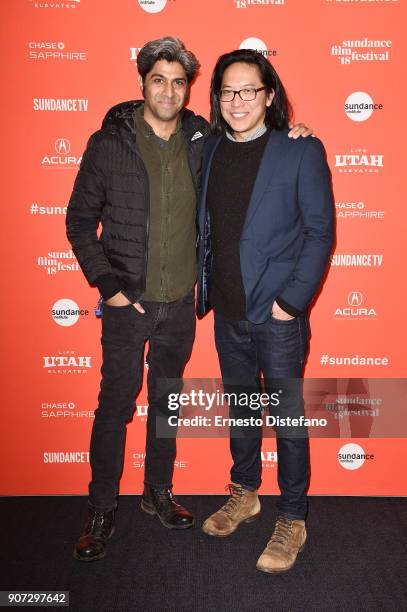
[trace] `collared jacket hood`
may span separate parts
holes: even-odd
[[[119,128],[125,129],[132,133],[135,133],[134,114],[135,110],[144,104],[144,100],[132,100],[117,104],[110,109],[106,114],[102,123],[102,129],[115,126]],[[183,108],[180,113],[183,131],[189,141],[204,136],[208,135],[209,127],[207,121],[201,116],[186,108]]]

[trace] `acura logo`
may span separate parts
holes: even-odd
[[[363,297],[361,292],[355,291],[351,291],[348,295],[348,304],[351,306],[357,306],[357,307],[361,305],[363,301]]]
[[[55,148],[56,152],[60,155],[65,155],[69,154],[70,150],[70,142],[68,139],[62,138],[58,138],[55,142]]]

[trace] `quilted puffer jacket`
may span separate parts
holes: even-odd
[[[68,240],[86,278],[91,285],[97,286],[103,298],[107,300],[122,289],[132,302],[138,301],[145,290],[149,217],[149,182],[145,165],[137,148],[134,111],[143,101],[129,101],[114,106],[107,114],[100,129],[90,137],[77,175],[67,211],[66,223]],[[208,122],[203,118],[184,108],[181,115],[183,133],[187,144],[188,159],[196,191],[199,187],[202,151],[205,139],[209,131]],[[100,222],[103,230],[98,238],[97,232]]]

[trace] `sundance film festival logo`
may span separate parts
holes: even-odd
[[[67,50],[64,42],[62,41],[57,42],[47,41],[32,41],[28,43],[29,53],[29,58],[33,60],[57,60],[80,61],[87,61],[87,52],[79,51]]]
[[[339,44],[336,44],[331,47],[331,55],[337,58],[342,65],[347,65],[353,62],[389,61],[390,57],[390,49],[392,45],[392,40],[371,40],[367,38],[359,40],[346,40]]]
[[[280,6],[285,4],[285,0],[233,0],[236,8],[241,9],[247,8],[255,6],[276,6],[280,5]]]
[[[76,302],[68,298],[63,298],[54,303],[51,310],[52,319],[59,325],[65,327],[73,326],[78,321],[80,317],[88,316],[90,312],[86,309],[80,309]]]
[[[344,445],[339,449],[338,456],[338,461],[340,465],[344,468],[348,470],[355,470],[360,468],[364,464],[366,460],[374,460],[374,455],[370,453],[366,453],[364,449],[359,445],[355,443],[349,443]]]
[[[260,39],[254,37],[250,37],[242,41],[239,48],[242,49],[250,49],[254,50],[258,53],[263,55],[267,57],[272,56],[277,56],[277,49],[268,49],[266,43]]]
[[[344,108],[345,112],[349,119],[356,122],[363,122],[370,118],[374,110],[383,110],[383,104],[374,102],[370,95],[364,92],[358,91],[350,94],[345,101]]]
[[[337,319],[351,320],[352,319],[369,319],[376,318],[377,314],[374,308],[370,307],[365,304],[364,295],[359,291],[349,291],[347,298],[347,305],[336,309],[333,316]]]
[[[47,1],[29,0],[30,4],[35,8],[42,9],[73,9],[77,8],[80,4],[81,0],[57,1]]]
[[[373,219],[380,220],[384,219],[385,211],[381,210],[367,210],[364,202],[361,201],[357,202],[335,202],[336,216],[337,218],[346,219],[355,219],[366,220]]]
[[[335,162],[334,166],[338,172],[350,174],[351,173],[373,173],[378,174],[384,167],[384,154],[374,154],[368,153],[366,149],[362,148],[357,148],[355,149],[351,149],[350,153],[346,154],[335,154]]]
[[[75,355],[75,351],[68,350],[66,351],[61,351],[56,355],[51,355],[43,356],[43,368],[50,374],[57,374],[61,375],[70,374],[85,374],[92,368],[91,361],[91,356],[83,356]]]
[[[361,397],[357,396],[342,395],[337,397],[334,402],[324,402],[323,406],[325,410],[331,412],[336,420],[342,420],[346,417],[360,416],[361,417],[380,417],[380,406],[383,402],[382,398]]]
[[[41,256],[37,257],[37,265],[45,269],[46,273],[49,275],[55,275],[60,272],[76,272],[80,270],[80,267],[72,250],[57,252],[48,252],[46,256]]]
[[[46,168],[61,169],[77,169],[82,160],[82,156],[78,157],[71,153],[71,144],[69,139],[65,138],[57,138],[54,143],[54,154],[46,155],[42,158],[41,163],[42,167]]]
[[[349,254],[343,253],[341,254],[333,254],[330,261],[332,266],[341,267],[381,267],[383,263],[383,254]]]
[[[43,98],[33,98],[33,111],[52,112],[88,112],[88,99]]]

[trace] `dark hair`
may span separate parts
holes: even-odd
[[[143,81],[156,62],[160,60],[165,60],[169,62],[177,62],[181,64],[185,71],[189,85],[195,78],[200,66],[199,61],[191,51],[187,50],[184,44],[179,38],[167,36],[159,39],[148,42],[142,48],[138,54],[137,59],[137,65],[138,71]]]
[[[222,117],[219,97],[224,73],[227,68],[234,63],[241,62],[257,66],[259,71],[262,84],[266,87],[266,93],[276,92],[271,105],[272,106],[266,108],[265,122],[266,126],[274,129],[281,130],[287,128],[292,113],[292,109],[283,85],[277,73],[271,63],[259,52],[252,49],[240,49],[222,55],[218,59],[213,72],[211,82],[210,97],[211,111],[210,115],[211,127],[214,132],[231,131],[231,129],[227,123]]]

